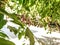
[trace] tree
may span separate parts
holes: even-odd
[[[33,33],[30,31],[30,29],[27,27],[31,25],[34,25],[34,26],[45,27],[45,29],[49,29],[50,32],[52,32],[52,31],[57,31],[57,30],[60,31],[60,1],[59,0],[29,0],[27,1],[27,0],[0,0],[0,31],[2,31],[1,28],[3,28],[3,27],[8,22],[7,20],[4,20],[4,17],[5,15],[8,16],[10,18],[14,19],[10,21],[20,26],[20,27],[17,29],[14,27],[9,26],[7,28],[9,28],[11,32],[14,32],[15,35],[18,34],[18,37],[20,40],[21,38],[24,35],[25,37],[28,37],[30,39],[30,45],[34,45],[34,42],[36,42],[34,41],[34,36]],[[0,32],[1,33],[1,37],[0,37],[1,38],[1,42],[4,40],[6,40],[5,37],[9,37],[5,34],[4,33]],[[11,11],[13,11],[13,12],[9,12],[7,10],[5,10],[6,9],[6,7],[9,7],[11,9]],[[1,45],[5,45],[5,43],[3,44],[2,42]],[[10,45],[15,45],[11,42],[12,44],[10,44]],[[22,31],[20,29],[24,29]],[[6,44],[6,45],[9,45],[9,44]],[[27,25],[29,25],[27,26]],[[12,4],[11,4],[12,3]],[[21,31],[21,32],[20,31]],[[33,40],[33,41],[32,40]],[[9,41],[10,42],[10,41]]]

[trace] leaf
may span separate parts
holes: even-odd
[[[0,14],[0,29],[5,25],[7,21],[5,19],[4,21],[4,16],[1,12]]]
[[[11,14],[5,11],[4,9],[0,8],[1,13],[4,14],[5,14],[11,18],[15,20],[11,22],[14,22],[19,25],[23,28],[24,28],[24,27],[23,23],[19,20],[18,21],[17,14]]]
[[[22,33],[19,33],[18,35],[18,39],[21,39],[22,35]]]
[[[29,11],[30,11],[29,7],[25,7],[26,10]]]
[[[36,0],[31,0],[30,4],[31,3],[30,7],[31,6],[33,6],[35,4]]]
[[[0,37],[6,38],[7,37],[8,39],[8,36],[4,33],[0,32]]]
[[[24,34],[24,31],[20,32],[19,31],[18,38],[19,39],[21,39]]]
[[[0,45],[16,45],[14,43],[8,40],[6,40],[2,38],[0,38]]]
[[[24,28],[24,25],[26,25],[21,22],[17,20],[13,20],[15,21],[10,21],[12,22],[19,25],[23,28]]]
[[[17,2],[17,0],[10,0],[13,2]]]
[[[23,3],[23,0],[18,0],[20,5],[21,4]]]
[[[30,28],[27,28],[25,33],[26,34],[24,35],[28,37],[30,41],[30,45],[34,45],[35,41],[34,42],[34,37],[33,33],[28,29]]]
[[[0,13],[0,22],[2,19],[3,21],[4,15]]]
[[[17,34],[18,30],[14,27],[8,26],[8,27],[12,33],[13,31],[15,35]]]
[[[5,10],[0,7],[0,13],[3,14],[7,14],[8,16],[8,14]]]
[[[6,23],[8,21],[4,20],[1,20],[0,23],[0,29],[3,28],[3,27]]]
[[[13,15],[15,14],[11,15],[14,20],[15,21],[11,21],[19,25],[23,28],[24,28],[24,24],[19,20],[17,19],[17,15]]]

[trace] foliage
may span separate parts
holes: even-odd
[[[6,38],[4,37],[9,38],[7,35],[2,32],[0,32],[0,37],[4,38]]]
[[[0,45],[16,45],[10,41],[6,40],[2,38],[0,38]]]
[[[28,29],[27,24],[28,26],[32,25],[36,26],[45,27],[47,29],[49,29],[50,33],[52,31],[56,31],[54,30],[58,31],[56,30],[60,31],[60,1],[58,0],[27,0],[29,1],[25,0],[0,0],[0,29],[4,27],[3,26],[9,21],[5,20],[4,19],[5,14],[7,16],[9,16],[7,17],[14,19],[9,22],[12,22],[16,24],[20,26],[19,27],[21,28],[17,29],[14,27],[8,26],[8,27],[12,33],[13,31],[15,35],[18,34],[18,37],[20,40],[23,35],[28,37],[29,38],[31,43],[30,44],[30,45],[34,45],[34,36],[30,30]],[[7,9],[6,11],[6,6],[8,8],[9,7],[11,11],[10,13]],[[3,35],[4,35],[5,38],[5,35],[1,33]],[[20,30],[23,29],[22,31]],[[12,4],[11,5],[11,3],[12,3]],[[27,28],[26,29],[26,27],[27,27]],[[1,31],[2,31],[2,30],[1,29]],[[29,35],[28,36],[28,34],[29,34]],[[32,40],[33,40],[33,41],[32,42]],[[2,45],[2,44],[1,43],[1,45]]]
[[[6,24],[6,20],[3,20],[4,15],[0,13],[0,29]]]
[[[29,37],[30,43],[30,45],[34,45],[34,41],[35,43],[34,39],[33,34],[29,29],[30,28],[27,28],[25,34],[26,32],[25,36]]]

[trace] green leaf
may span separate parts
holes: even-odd
[[[26,33],[24,31],[20,32],[19,31],[18,38],[19,39],[23,38],[21,37]]]
[[[3,14],[7,14],[8,16],[8,14],[4,9],[0,7],[0,13]]]
[[[18,20],[13,20],[15,21],[10,21],[12,22],[19,25],[23,28],[24,28],[24,25],[26,24],[24,24]]]
[[[33,6],[35,4],[36,0],[30,0],[31,2],[30,1],[31,5],[29,6]]]
[[[14,27],[8,26],[8,27],[12,33],[13,31],[15,35],[18,33],[18,39],[22,39],[20,38],[24,35],[24,31],[20,32],[19,33],[20,28],[18,29],[17,29]]]
[[[26,10],[29,11],[30,11],[29,7],[25,7]]]
[[[6,23],[8,21],[4,20],[1,20],[0,23],[0,29],[3,28],[3,27]]]
[[[23,28],[24,28],[24,27],[23,23],[19,20],[18,21],[17,14],[11,14],[5,11],[4,9],[0,8],[1,13],[4,14],[5,14],[11,18],[15,20],[11,22],[13,22],[19,25]]]
[[[13,2],[17,2],[17,0],[10,0]]]
[[[8,26],[8,27],[12,33],[13,31],[15,35],[17,34],[18,30],[14,27]]]
[[[19,2],[19,4],[23,4],[23,0],[18,0]]]
[[[21,39],[22,35],[22,33],[19,33],[18,35],[18,39]]]
[[[2,19],[3,21],[4,15],[0,13],[0,22]]]
[[[28,37],[30,41],[30,45],[34,45],[35,41],[34,40],[34,36],[32,32],[31,32],[29,28],[27,28],[25,33],[26,34],[24,35]]]
[[[8,40],[6,40],[2,38],[0,38],[0,45],[16,45],[14,43]]]
[[[0,37],[6,38],[7,37],[8,39],[8,36],[4,33],[0,32]]]
[[[21,33],[18,34],[18,39],[21,39],[23,34]]]
[[[19,25],[23,28],[24,28],[24,24],[19,20],[18,19],[16,14],[12,14],[8,15],[10,17],[15,20],[11,21]]]

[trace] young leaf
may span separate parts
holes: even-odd
[[[21,4],[23,3],[23,0],[18,0],[20,5]]]
[[[0,13],[0,22],[2,19],[3,21],[4,15]]]
[[[4,33],[0,32],[0,37],[4,37],[3,38],[7,37],[8,39],[8,36]]]
[[[12,33],[13,31],[16,36],[18,30],[14,27],[8,26],[8,27]]]
[[[0,45],[16,45],[14,43],[8,40],[6,40],[2,38],[0,38]]]
[[[34,45],[35,41],[34,42],[34,37],[33,33],[28,29],[30,28],[27,28],[25,33],[26,34],[24,35],[28,37],[30,41],[30,45]]]
[[[20,32],[19,31],[18,38],[19,39],[21,39],[24,34],[24,31]]]
[[[13,20],[15,21],[10,21],[12,22],[19,25],[23,28],[24,28],[24,25],[26,24],[24,24],[18,20]]]
[[[6,23],[8,21],[4,20],[1,20],[0,23],[0,29],[3,28],[3,27]]]
[[[21,39],[22,35],[22,33],[19,33],[18,35],[18,39]]]
[[[4,14],[5,14],[11,18],[15,20],[11,22],[13,22],[19,25],[23,28],[24,28],[24,27],[23,23],[19,20],[18,19],[16,14],[11,14],[5,11],[4,9],[0,8],[1,13]]]

